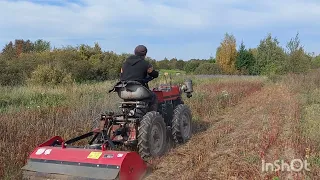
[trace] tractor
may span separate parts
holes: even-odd
[[[192,80],[187,80],[183,86],[173,85],[161,85],[151,91],[141,84],[135,81],[122,82],[118,82],[110,92],[116,92],[120,98],[124,100],[121,104],[122,113],[115,116],[113,112],[102,116],[101,121],[101,130],[107,129],[105,137],[110,137],[113,144],[119,145],[127,145],[138,150],[139,153],[142,158],[155,157],[162,156],[166,151],[172,139],[175,146],[176,145],[184,143],[191,137],[191,125],[192,115],[189,107],[185,105],[181,95],[185,93],[188,98],[192,97]],[[150,101],[145,99],[150,99],[152,95],[152,91],[155,93],[158,101],[158,111],[150,111]]]
[[[182,93],[185,93],[188,98],[192,97],[193,88],[191,79],[187,79],[183,85],[173,85],[169,84],[161,85],[151,90],[138,82],[134,81],[121,81],[115,84],[109,93],[116,92],[123,101],[120,104],[121,113],[109,112],[100,115],[98,126],[90,132],[74,138],[66,140],[59,136],[53,137],[37,147],[30,155],[27,164],[22,168],[26,177],[33,177],[40,174],[45,177],[56,177],[60,179],[66,177],[77,177],[93,179],[117,179],[133,180],[140,179],[146,171],[147,167],[145,162],[148,158],[159,157],[165,154],[169,147],[170,141],[175,145],[183,144],[191,138],[192,128],[191,124],[192,116],[191,110],[184,102],[182,98]],[[155,92],[158,102],[157,112],[150,110],[150,98]],[[85,146],[71,146],[71,143],[93,136]],[[121,151],[117,149],[124,147],[131,149],[128,151]]]

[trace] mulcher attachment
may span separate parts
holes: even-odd
[[[88,149],[81,147],[50,146],[55,142],[63,142],[62,137],[56,136],[36,148],[30,155],[26,165],[22,169],[24,170],[23,175],[23,179],[58,179],[62,180],[66,179],[107,180],[115,179],[122,180],[140,180],[146,172],[147,167],[145,163],[141,158],[137,152],[114,151],[99,149]]]

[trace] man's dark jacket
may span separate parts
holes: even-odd
[[[147,83],[145,83],[145,79],[146,79],[148,75],[154,78],[157,78],[159,74],[158,71],[153,70],[151,73],[149,73],[147,72],[148,68],[152,67],[152,66],[149,62],[145,60],[141,57],[136,55],[129,56],[122,66],[123,73],[122,71],[121,75],[120,80],[125,81],[129,81],[127,80],[133,81],[137,81],[148,87]]]

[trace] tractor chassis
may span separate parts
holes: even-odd
[[[140,111],[143,111],[146,107],[145,102],[138,101],[134,102],[131,101],[127,102],[121,102],[119,106],[123,109],[123,113],[115,114],[112,112],[101,114],[99,128],[94,129],[89,132],[70,139],[63,142],[56,141],[51,144],[51,146],[56,146],[60,147],[65,148],[70,145],[79,141],[87,138],[92,137],[88,142],[87,146],[70,146],[76,148],[84,148],[104,150],[108,149],[113,150],[122,145],[133,148],[137,147],[138,140],[134,136],[131,140],[127,137],[131,134],[126,130],[128,130],[127,125],[130,125],[132,131],[138,132],[139,123],[142,118],[143,114],[141,114],[130,116],[127,115],[130,110],[133,110],[139,113],[144,113]],[[158,111],[163,117],[165,121],[167,137],[171,139],[172,130],[172,126],[173,110],[176,106],[184,103],[180,98],[175,100],[170,100],[164,101],[158,104]],[[119,135],[125,138],[119,140],[112,139]],[[135,133],[132,135],[135,136]]]

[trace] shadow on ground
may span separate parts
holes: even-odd
[[[195,135],[202,132],[206,131],[207,129],[211,127],[211,123],[206,121],[193,121],[192,124],[193,129],[192,130],[192,134]]]

